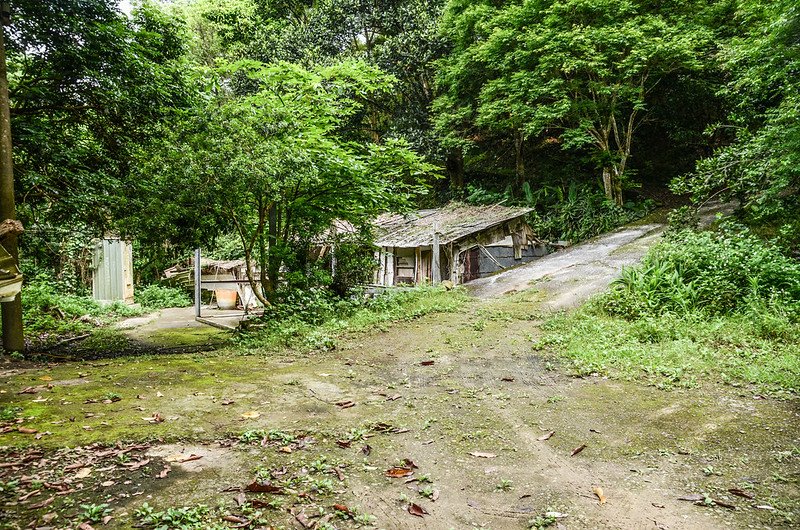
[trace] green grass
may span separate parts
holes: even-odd
[[[321,349],[327,350],[336,348],[337,338],[344,333],[365,331],[380,328],[387,323],[414,319],[431,313],[456,311],[462,307],[469,298],[461,288],[449,291],[443,288],[426,286],[405,290],[385,293],[372,300],[364,302],[358,301],[340,303],[322,316],[314,315],[313,322],[303,318],[303,312],[295,311],[279,318],[269,318],[256,324],[256,326],[239,334],[234,340],[241,347],[246,350],[260,349],[271,350],[287,347],[303,350]]]
[[[630,321],[604,314],[591,305],[575,313],[553,317],[544,324],[544,336],[536,345],[566,360],[574,375],[583,376],[595,373],[623,379],[645,381],[660,388],[689,387],[705,382],[739,385],[751,383],[769,390],[800,391],[800,326],[768,312],[759,315],[745,314],[711,317],[700,314],[675,315],[669,314]]]

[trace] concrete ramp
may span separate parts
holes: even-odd
[[[652,245],[659,240],[665,227],[663,224],[647,224],[638,226],[628,226],[534,261],[489,277],[473,281],[465,285],[471,294],[480,298],[493,298],[528,289],[534,286],[548,293],[547,302],[543,303],[543,307],[556,310],[577,306],[592,295],[602,291],[617,277],[624,266],[636,263],[644,256]]]

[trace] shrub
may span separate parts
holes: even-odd
[[[135,294],[135,299],[143,308],[152,309],[158,309],[176,307],[186,307],[192,305],[192,301],[183,289],[168,287],[156,284],[152,284],[142,288],[138,289]]]
[[[686,230],[669,234],[664,241],[652,249],[639,266],[625,269],[619,279],[613,283],[611,291],[599,299],[600,305],[607,313],[628,318],[638,318],[648,315],[659,315],[672,312],[683,314],[697,312],[713,315],[750,311],[761,314],[765,309],[774,312],[778,307],[787,316],[796,315],[800,298],[800,263],[784,255],[775,244],[761,240],[744,228],[728,226],[717,232],[698,232]]]

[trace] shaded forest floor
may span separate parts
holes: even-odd
[[[595,377],[571,378],[555,352],[534,352],[541,322],[540,304],[550,296],[531,289],[492,300],[471,301],[457,311],[436,314],[342,337],[334,350],[243,355],[234,348],[202,353],[136,357],[8,369],[0,375],[0,401],[6,422],[1,444],[2,526],[9,528],[32,526],[71,527],[90,518],[95,528],[126,528],[137,522],[204,521],[197,528],[213,528],[211,521],[227,526],[349,528],[370,522],[379,528],[522,528],[552,524],[568,528],[789,528],[800,512],[800,425],[797,399],[774,399],[753,388],[710,385],[667,392],[636,383]],[[607,501],[601,505],[594,488],[600,487]]]

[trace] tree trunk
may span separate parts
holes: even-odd
[[[460,148],[452,148],[448,153],[446,158],[445,165],[449,180],[450,191],[459,191],[463,189],[464,185],[464,166],[463,153]]]
[[[10,109],[3,29],[0,27],[0,219],[14,220],[16,216],[13,167]],[[23,329],[21,295],[17,294],[13,301],[2,303],[2,331],[3,347],[7,353],[24,351],[24,333]],[[18,265],[19,261],[17,239],[15,234],[9,233],[2,243]],[[5,19],[0,26],[6,25]]]
[[[521,130],[515,130],[514,135],[515,157],[515,163],[516,185],[517,191],[521,192],[523,185],[525,182],[525,170],[523,146],[524,146],[524,136]]]

